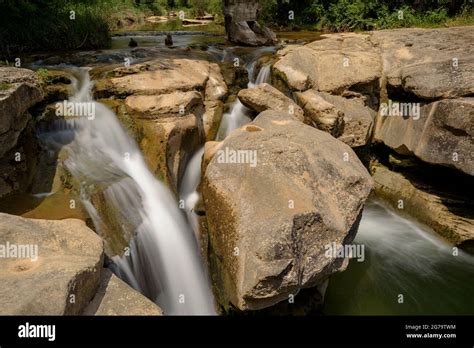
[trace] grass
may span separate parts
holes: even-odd
[[[0,85],[0,91],[4,91],[10,89],[11,85],[11,84],[3,82],[1,82]]]

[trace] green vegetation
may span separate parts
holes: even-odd
[[[366,30],[406,27],[433,27],[447,25],[465,25],[474,23],[473,5],[471,0],[460,0],[456,1],[448,0],[288,0],[262,0],[262,21],[268,25],[293,29],[307,28],[329,31],[343,31]]]
[[[190,17],[207,13],[222,14],[222,0],[40,0],[0,0],[0,58],[5,59],[19,53],[37,51],[88,49],[105,48],[109,46],[111,32],[124,28],[142,26],[145,16],[158,15],[165,15],[170,11],[176,12],[183,11]]]
[[[49,78],[49,72],[48,70],[44,68],[41,68],[37,70],[36,73],[42,82],[47,82]]]
[[[219,31],[223,22],[222,10],[223,0],[24,0],[0,0],[0,60],[15,57],[24,52],[105,48],[109,46],[111,31],[137,29],[158,30],[179,30],[184,28],[179,20],[159,24],[145,23],[143,18],[153,15],[165,15],[172,11],[178,14],[183,10],[187,18],[191,18],[209,13],[217,15],[216,23],[211,25],[213,31]],[[260,0],[262,6],[261,13],[261,21],[268,26],[288,30],[308,29],[313,30],[336,31],[367,30],[401,27],[429,27],[474,24],[474,18],[472,0]]]
[[[1,82],[0,85],[0,91],[8,90],[11,86],[12,85],[4,82]]]

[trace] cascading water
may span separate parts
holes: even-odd
[[[69,101],[91,103],[95,109],[95,120],[89,120],[84,118],[67,121],[74,129],[74,139],[67,147],[69,154],[66,165],[73,175],[81,181],[84,204],[97,226],[101,225],[100,216],[89,200],[89,191],[98,186],[106,186],[104,193],[107,204],[112,206],[122,227],[135,226],[136,236],[130,246],[130,254],[114,258],[113,270],[132,286],[154,300],[169,315],[183,314],[196,315],[215,314],[214,303],[208,280],[200,259],[196,242],[176,201],[171,193],[161,182],[157,181],[148,168],[137,145],[125,132],[113,112],[105,106],[92,100],[91,93],[92,84],[87,71],[83,69],[78,69],[73,72],[77,79],[77,91]],[[133,234],[133,231],[121,231],[126,234]]]
[[[194,212],[195,207],[200,197],[197,191],[198,186],[201,180],[201,165],[204,148],[200,148],[193,156],[187,167],[183,178],[180,196],[184,203],[189,222],[193,229],[197,237],[198,235],[198,222],[196,214]],[[251,121],[250,117],[246,116],[251,112],[237,99],[231,108],[229,112],[223,115],[222,125],[219,132],[219,139],[223,139],[234,130]],[[261,68],[255,80],[253,80],[254,72],[256,64],[256,57],[247,67],[250,80],[248,84],[248,88],[254,88],[260,84],[269,82],[271,75],[271,64],[267,64]]]
[[[231,107],[229,111],[223,115],[222,122],[217,139],[222,140],[234,130],[250,122],[251,118],[249,116],[252,112],[242,104],[238,98]],[[260,70],[255,80],[253,80],[256,61],[252,61],[247,67],[249,78],[248,88],[254,88],[263,83],[269,83],[271,75],[271,64],[264,65]]]
[[[204,147],[203,147],[195,153],[190,161],[187,166],[182,182],[180,193],[180,198],[184,201],[185,211],[186,211],[189,223],[193,229],[194,232],[197,238],[198,236],[198,222],[196,214],[194,212],[195,207],[199,200],[200,196],[197,189],[201,180],[201,167],[202,157],[204,153]]]

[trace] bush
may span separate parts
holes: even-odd
[[[41,2],[22,0],[18,1],[12,0],[0,0],[0,48],[3,55],[8,56],[14,52],[21,52],[37,50],[80,49],[97,48],[107,46],[110,41],[109,28],[104,15],[104,10],[95,0],[83,1],[64,1],[60,2],[49,0],[45,0]]]
[[[433,26],[442,24],[450,21],[450,17],[458,17],[462,19],[461,24],[472,23],[472,0],[343,0],[261,0],[262,6],[262,21],[271,25],[283,26],[291,28],[300,27],[312,28],[316,27],[331,31],[366,30],[414,26]],[[288,17],[289,10],[295,13],[294,20],[290,21]]]

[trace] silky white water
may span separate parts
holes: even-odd
[[[331,277],[325,303],[326,314],[369,315],[454,314],[470,314],[474,305],[474,257],[460,250],[455,249],[428,228],[396,214],[396,213],[379,202],[370,200],[365,206],[358,233],[353,243],[365,246],[365,261],[359,262],[354,258],[346,271]]]
[[[230,108],[229,112],[224,114],[218,134],[218,140],[222,140],[234,130],[239,128],[251,121],[250,115],[251,111],[242,104],[238,98]],[[269,83],[271,76],[271,64],[267,64],[261,68],[257,76],[254,81],[254,70],[256,65],[256,61],[253,61],[246,66],[248,71],[249,79],[248,88],[254,88],[263,83]]]
[[[82,182],[82,197],[86,208],[97,226],[101,226],[101,217],[89,200],[89,192],[101,187],[105,188],[104,196],[116,213],[125,235],[134,231],[124,230],[132,226],[136,231],[136,236],[130,247],[130,252],[126,252],[122,258],[114,257],[114,271],[131,285],[154,300],[164,311],[166,315],[186,314],[190,315],[205,314],[215,314],[214,303],[208,280],[200,259],[196,241],[175,198],[163,183],[159,182],[149,170],[137,145],[125,132],[113,112],[105,106],[92,100],[91,93],[92,84],[86,69],[78,69],[73,72],[77,78],[76,84],[76,92],[70,101],[94,103],[95,111],[95,120],[80,119],[68,122],[74,124],[74,139],[67,147],[69,154],[66,165],[73,175]]]

